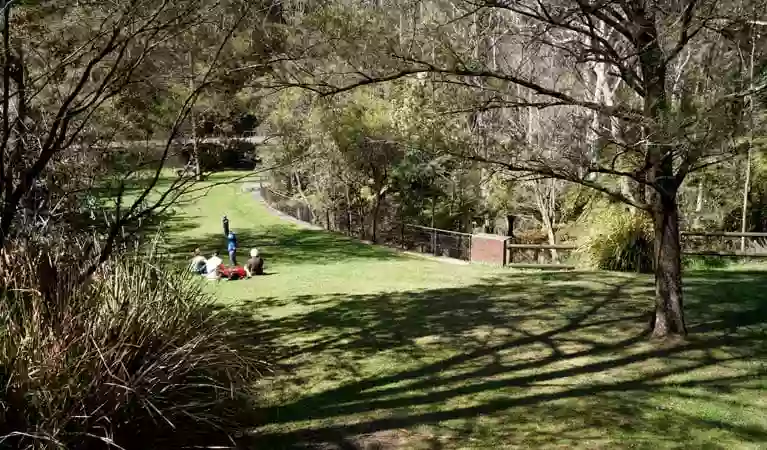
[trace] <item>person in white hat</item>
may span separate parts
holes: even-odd
[[[250,258],[247,262],[245,266],[245,270],[249,278],[254,275],[263,275],[264,262],[263,258],[259,254],[258,249],[254,248],[250,250]]]

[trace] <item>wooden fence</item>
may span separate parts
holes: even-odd
[[[682,232],[684,255],[696,256],[733,257],[756,258],[767,258],[767,233],[745,232],[698,232],[688,231]]]
[[[742,232],[696,232],[688,231],[682,233],[683,255],[692,256],[754,258],[767,258],[767,233]],[[524,268],[575,269],[575,264],[561,263],[579,247],[573,244],[525,244],[507,243],[507,265],[511,267]],[[747,245],[742,245],[741,240],[747,240]],[[746,250],[735,249],[744,246]]]
[[[472,234],[411,224],[394,223],[379,231],[380,242],[408,250],[429,254],[471,261]],[[767,258],[767,233],[739,232],[707,232],[687,231],[682,233],[683,254],[689,256],[755,258]],[[511,241],[506,243],[506,266],[524,268],[559,269],[576,269],[570,257],[579,247],[573,244],[522,244]],[[293,217],[306,222],[323,225],[314,215],[308,205],[289,196],[273,191],[267,186],[262,185],[260,191],[262,198],[271,206]],[[352,234],[351,227],[346,234]]]

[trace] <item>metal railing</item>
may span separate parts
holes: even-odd
[[[393,223],[389,222],[386,226],[381,226],[377,234],[379,243],[409,251],[470,261],[471,253],[471,234],[411,224]],[[260,194],[264,201],[271,207],[298,220],[329,229],[335,221],[327,219],[320,213],[317,218],[305,203],[288,195],[277,192],[262,184],[259,189]],[[339,226],[335,223],[334,231],[355,237],[359,237],[355,226]]]
[[[431,255],[459,259],[467,261],[471,259],[471,246],[472,236],[471,234],[411,224],[403,224],[400,244],[403,249]]]
[[[287,195],[274,191],[267,186],[261,185],[259,189],[261,196],[266,203],[273,208],[296,219],[313,224],[315,223],[315,217],[311,210],[305,203],[298,201]]]

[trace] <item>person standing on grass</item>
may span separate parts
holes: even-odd
[[[229,220],[226,215],[224,215],[222,221],[222,223],[224,235],[226,238],[229,234]]]
[[[236,256],[237,242],[235,233],[232,231],[230,231],[227,236],[227,242],[228,240],[227,247],[230,261],[233,267],[237,265],[236,260]]]

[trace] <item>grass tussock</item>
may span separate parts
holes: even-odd
[[[188,445],[230,445],[233,434],[252,424],[248,404],[254,398],[249,388],[266,367],[251,336],[241,336],[227,327],[227,314],[219,312],[191,275],[158,265],[159,259],[137,254],[110,264],[88,283],[76,283],[73,267],[64,265],[53,271],[44,259],[27,256],[30,252],[3,253],[0,294],[0,442],[0,448],[58,448],[81,449],[106,448],[179,448]]]
[[[643,214],[632,214],[617,208],[607,208],[599,213],[588,237],[578,250],[587,266],[600,270],[647,273],[651,273],[653,269],[654,238],[651,220]]]

